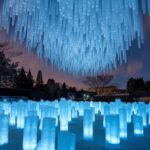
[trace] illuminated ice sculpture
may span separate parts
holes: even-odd
[[[71,111],[71,117],[73,118],[77,118],[78,116],[78,112],[76,108],[74,106]]]
[[[131,103],[127,103],[126,106],[127,118],[127,122],[130,123],[131,123],[132,119],[132,110]]]
[[[38,121],[38,117],[34,116],[27,116],[29,117],[25,117],[25,123],[23,133],[23,150],[34,150],[36,148],[37,144],[37,131]]]
[[[120,142],[120,133],[119,120],[119,116],[117,115],[107,115],[105,121],[106,121],[105,134],[105,138],[106,142],[110,143],[111,144],[119,144]]]
[[[40,58],[44,56],[45,60],[50,61],[60,69],[73,74],[94,74],[100,71],[104,72],[113,69],[111,68],[116,68],[118,59],[121,64],[126,60],[126,52],[134,39],[137,39],[139,47],[143,39],[143,34],[142,13],[146,13],[146,1],[150,2],[147,0],[108,0],[110,1],[102,0],[84,0],[80,1],[74,0],[26,0],[22,1],[10,0],[4,0],[0,17],[0,24],[15,40],[19,39],[20,42],[26,43],[26,47],[30,50],[37,48],[37,53]],[[150,7],[148,7],[149,12],[150,14]]]
[[[105,127],[105,122],[106,116],[110,114],[110,105],[106,104],[104,106],[103,112],[104,110],[103,115],[103,127]]]
[[[0,145],[3,145],[8,143],[8,134],[9,120],[9,116],[8,115],[0,114]]]
[[[93,111],[90,107],[89,109],[85,109],[84,111],[83,126],[83,133],[84,139],[88,140],[92,140],[93,136]]]
[[[75,146],[76,138],[75,134],[67,132],[61,131],[58,135],[58,137],[57,150],[75,150]]]
[[[148,114],[148,123],[150,126],[150,107],[149,105]]]
[[[62,99],[60,103],[60,119],[59,117],[60,121],[60,130],[63,131],[67,131],[68,129],[68,102],[64,99]]]
[[[40,125],[39,127],[41,131],[43,124],[43,119],[50,116],[50,111],[48,106],[43,105],[42,107],[41,105],[41,112]]]
[[[25,115],[25,111],[26,107],[25,108],[25,103],[21,102],[19,102],[17,106],[17,128],[22,129],[24,128]]]
[[[127,138],[127,116],[126,109],[125,108],[121,108],[119,111],[119,116],[120,130],[120,138]]]
[[[56,119],[47,117],[48,118],[44,118],[43,120],[42,133],[40,142],[39,142],[37,150],[55,150],[55,136],[56,132],[55,134],[56,123]]]
[[[146,108],[145,104],[141,104],[141,102],[138,106],[137,114],[135,115],[141,116],[143,121],[143,126],[147,126],[147,115]]]
[[[49,117],[50,117],[55,119],[56,127],[58,124],[58,109],[54,107],[50,107],[49,110],[50,112]]]
[[[11,126],[12,124],[12,126],[16,125],[16,113],[17,115],[16,109],[16,105],[13,103],[12,102],[11,109],[9,122]]]
[[[138,136],[143,136],[144,132],[143,123],[143,118],[140,116],[135,115],[133,118],[134,134]]]

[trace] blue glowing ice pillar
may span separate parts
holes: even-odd
[[[136,113],[137,115],[138,105],[135,101],[133,104],[132,102],[132,108],[134,116]]]
[[[16,125],[16,118],[17,112],[16,105],[13,103],[12,102],[10,115],[9,122],[9,124],[13,126]]]
[[[149,105],[148,114],[148,123],[150,126],[150,107]]]
[[[42,131],[41,138],[40,142],[39,142],[37,150],[55,150],[55,136],[56,132],[55,134],[56,123],[56,119],[47,117],[48,118],[44,118],[43,121]]]
[[[93,118],[93,122],[95,122],[95,108],[94,107],[90,107],[91,111],[92,109]]]
[[[132,119],[132,108],[130,103],[127,103],[126,107],[127,115],[127,122],[130,123],[131,123]]]
[[[100,106],[100,114],[103,115],[104,115],[104,103],[106,102],[102,102]]]
[[[34,150],[36,148],[37,144],[37,131],[38,121],[38,117],[32,116],[34,117],[30,116],[27,116],[29,117],[25,117],[25,124],[23,134],[23,149],[26,150]]]
[[[108,105],[110,105],[110,113],[116,115],[120,114],[119,113],[119,107],[118,103],[114,102],[112,102]]]
[[[140,116],[135,115],[133,118],[134,134],[137,135],[142,136],[144,132],[142,131],[144,130],[143,127],[143,118]]]
[[[40,126],[39,127],[41,131],[43,124],[43,120],[46,116],[47,118],[48,108],[44,106],[41,106],[41,110],[40,121]]]
[[[127,116],[126,109],[125,108],[121,108],[119,111],[119,115],[120,127],[120,138],[127,138]]]
[[[54,108],[47,105],[43,105],[41,108],[41,114],[40,125],[40,129],[42,129],[43,121],[44,118],[47,117],[55,118],[54,113]],[[56,116],[56,118],[57,118],[57,117]]]
[[[1,107],[0,110],[0,114],[4,114],[4,111]]]
[[[82,101],[80,102],[79,103],[79,116],[83,116],[84,114],[84,102]]]
[[[37,111],[30,111],[32,110],[28,111],[27,116],[38,116]]]
[[[103,110],[103,127],[105,127],[105,122],[106,116],[110,114],[110,108],[109,104],[105,104]]]
[[[8,143],[8,134],[9,120],[9,116],[8,115],[0,114],[0,145],[3,145]]]
[[[58,135],[58,139],[57,150],[75,150],[75,146],[76,138],[75,134],[67,132],[60,132]]]
[[[106,123],[105,132],[105,136],[106,142],[110,143],[111,144],[119,144],[120,142],[120,133],[119,120],[119,116],[117,115],[110,115],[106,116]]]
[[[3,109],[5,113],[5,115],[9,115],[11,110],[11,104],[6,100],[8,99],[4,100],[2,106],[3,104]]]
[[[68,100],[68,122],[71,122],[72,118],[71,115],[72,105],[72,101],[70,100]]]
[[[93,137],[93,110],[91,109],[86,109],[84,110],[83,125],[83,133],[84,139],[89,140],[91,140]]]
[[[71,111],[71,117],[73,118],[77,118],[78,116],[78,112],[76,108],[74,106]]]
[[[18,102],[17,109],[17,128],[23,129],[24,127],[25,113],[25,104],[23,104],[20,102],[19,104]],[[21,104],[20,105],[20,103],[21,103]]]
[[[60,130],[63,131],[67,131],[68,129],[68,104],[66,100],[62,100],[60,103]]]
[[[99,102],[94,102],[93,105],[95,109],[95,114],[98,114],[99,112]]]
[[[50,107],[49,109],[50,113],[48,117],[54,118],[56,121],[56,126],[58,126],[58,109],[54,107]]]
[[[146,126],[147,124],[147,110],[145,104],[143,104],[139,103],[138,106],[137,114],[135,115],[141,116],[143,120],[143,126]]]

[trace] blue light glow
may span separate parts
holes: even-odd
[[[16,40],[18,40],[22,43],[26,43],[26,47],[30,50],[36,47],[39,58],[44,57],[47,62],[49,61],[61,70],[77,75],[80,74],[94,74],[100,71],[105,72],[117,67],[117,61],[119,60],[120,64],[126,61],[126,52],[134,39],[137,39],[139,47],[143,39],[142,14],[146,12],[146,0],[142,0],[141,4],[140,4],[138,0],[22,0],[24,1],[16,0],[4,0],[3,7],[2,6],[0,25]],[[150,14],[150,7],[148,7],[149,12]],[[142,9],[138,6],[142,5]]]
[[[106,142],[110,143],[111,144],[120,144],[120,133],[119,120],[119,116],[117,115],[107,115],[106,118],[106,125],[105,129],[106,129],[105,133],[106,131],[105,136]]]
[[[37,102],[28,100],[24,101],[23,100],[12,102],[0,101],[0,149],[5,149],[5,145],[10,147],[13,145],[15,150],[17,149],[30,150],[69,150],[82,149],[94,148],[99,149],[115,149],[120,147],[122,149],[127,149],[131,143],[131,148],[134,140],[136,145],[138,141],[136,143],[137,137],[142,137],[142,142],[146,141],[149,147],[148,139],[147,141],[148,136],[147,131],[149,131],[149,123],[148,116],[150,120],[150,103],[139,102],[135,103],[127,103],[117,100],[114,102],[107,103],[105,102],[75,101],[62,98],[60,100],[50,101],[44,101],[42,100]],[[13,135],[20,138],[12,139]],[[125,145],[122,141],[126,138]],[[56,120],[58,121],[58,125],[56,127]],[[82,146],[87,144],[86,148],[82,147]],[[18,131],[18,127],[23,129]],[[132,142],[127,142],[132,138]],[[15,117],[17,122],[13,121]],[[105,118],[105,123],[103,122],[103,118]],[[21,133],[22,136],[17,136]],[[4,114],[8,112],[8,115]],[[83,131],[83,137],[81,136]],[[135,148],[138,149],[139,146]],[[99,148],[99,144],[101,145]]]
[[[60,119],[59,117],[60,121],[60,130],[63,131],[68,131],[68,108],[69,106],[67,102],[64,98],[62,98],[60,104]]]
[[[137,135],[142,136],[144,133],[143,122],[143,118],[140,116],[134,116],[133,120],[134,128],[134,134]]]
[[[83,135],[85,140],[92,140],[93,138],[93,111],[90,107],[90,109],[85,109],[84,111],[83,126]]]
[[[66,132],[60,132],[58,135],[58,146],[57,150],[75,150],[76,135],[72,133]]]
[[[123,138],[127,138],[127,116],[126,109],[125,108],[121,108],[119,111],[119,115],[120,125],[120,137]]]
[[[9,116],[8,115],[0,114],[0,145],[3,145],[8,143],[8,134],[9,120]]]
[[[25,118],[25,124],[23,134],[23,150],[34,150],[36,148],[37,144],[37,131],[38,121],[38,117],[33,116],[35,117],[33,117],[29,116]]]
[[[41,138],[40,142],[39,142],[37,150],[55,150],[55,140],[56,132],[55,134],[56,130],[55,132],[56,119],[47,117],[48,118],[44,118],[43,120],[43,124]]]

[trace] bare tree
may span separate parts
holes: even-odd
[[[114,76],[110,74],[101,74],[103,75],[91,76],[86,77],[86,80],[82,82],[88,85],[89,87],[94,88],[104,87],[110,83],[113,79]]]

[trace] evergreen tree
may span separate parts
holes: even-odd
[[[36,87],[38,87],[42,86],[44,82],[43,81],[42,72],[43,71],[39,70],[37,75],[36,82]]]
[[[146,81],[145,83],[145,87],[146,91],[150,92],[150,81]]]
[[[67,94],[68,90],[66,84],[67,83],[63,83],[62,88],[62,97],[67,97]]]
[[[30,68],[27,75],[27,86],[29,89],[33,88],[33,86],[34,82],[33,77],[31,73]]]
[[[0,45],[0,87],[15,87],[15,80],[17,75],[17,71],[18,63],[12,63],[11,60],[6,57],[3,51],[4,46],[5,48],[5,43],[4,45]]]
[[[133,79],[135,78],[130,78],[127,83],[127,90],[130,94],[131,93],[139,91],[144,91],[145,89],[145,84],[143,78],[139,78]]]
[[[54,95],[54,98],[58,99],[61,98],[61,89],[59,83],[56,83],[55,87],[56,87]]]
[[[57,88],[56,85],[55,80],[51,79],[48,79],[46,86],[47,86],[48,92],[51,98],[54,98],[56,89]]]
[[[76,93],[77,91],[75,87],[69,87],[69,90],[67,90],[71,93]]]
[[[19,88],[27,88],[27,79],[25,71],[23,67],[22,67],[20,71],[19,70],[19,75],[17,76],[16,83],[16,87]]]

